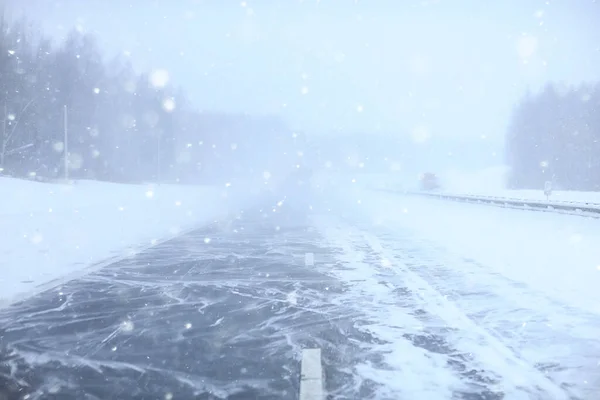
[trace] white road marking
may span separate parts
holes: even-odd
[[[321,349],[316,348],[314,349],[304,349],[302,353],[301,372],[300,395],[300,400],[324,400],[323,379],[323,373],[321,361]]]

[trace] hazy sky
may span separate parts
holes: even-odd
[[[167,68],[174,82],[185,88],[196,105],[203,109],[257,113],[281,113],[293,127],[316,133],[326,133],[335,130],[412,134],[416,140],[439,137],[457,137],[500,141],[513,106],[529,87],[535,89],[549,80],[568,83],[600,80],[600,4],[592,0],[539,1],[535,0],[510,0],[494,1],[472,0],[423,1],[403,0],[232,0],[12,0],[12,10],[19,9],[42,23],[46,31],[58,37],[73,26],[96,33],[106,54],[127,51],[137,69]]]

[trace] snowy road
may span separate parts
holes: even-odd
[[[353,369],[358,363],[377,358],[364,347],[375,339],[353,327],[363,318],[359,305],[344,303],[344,284],[306,265],[306,252],[323,261],[328,258],[328,250],[319,246],[317,233],[304,224],[291,223],[287,215],[249,212],[231,224],[211,227],[160,245],[132,259],[118,263],[6,310],[1,313],[2,345],[14,351],[12,361],[4,360],[2,374],[7,375],[13,370],[12,393],[20,385],[33,398],[175,398],[271,399],[295,398],[298,394],[301,348],[322,347],[328,380],[328,390],[338,398],[373,397],[374,386],[353,376]]]
[[[285,205],[278,212],[251,210],[230,222],[212,226],[156,246],[139,255],[69,283],[0,312],[0,343],[4,350],[0,366],[0,387],[8,388],[8,398],[58,398],[63,399],[104,398],[294,399],[298,392],[301,348],[322,347],[327,390],[331,399],[588,399],[598,386],[596,374],[600,352],[600,317],[567,305],[496,273],[473,260],[462,258],[417,237],[410,230],[371,223],[364,215],[331,211],[320,206],[308,215],[288,210]]]

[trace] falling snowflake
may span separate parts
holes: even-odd
[[[121,330],[124,332],[130,332],[134,330],[134,325],[132,321],[128,320],[121,322]]]
[[[78,170],[82,168],[84,161],[83,157],[80,154],[76,153],[70,153],[68,157],[68,165],[69,169],[74,170]]]
[[[52,147],[57,152],[63,152],[64,148],[64,143],[62,142],[55,142]]]
[[[423,143],[427,141],[431,138],[431,135],[428,128],[424,126],[418,126],[413,129],[412,134],[413,141],[417,143]]]
[[[540,167],[544,168],[548,167],[549,164],[548,161],[541,161],[540,163]]]
[[[175,108],[176,107],[175,100],[172,98],[168,98],[163,101],[163,109],[168,112],[172,112]]]
[[[168,83],[170,78],[169,75],[168,71],[163,69],[156,69],[151,73],[150,78],[150,82],[153,87],[157,88],[161,88],[165,87]]]
[[[271,173],[268,171],[264,171],[263,173],[263,177],[265,180],[269,180],[271,177]]]
[[[39,233],[37,233],[33,235],[31,239],[31,242],[36,245],[41,243],[43,240],[43,236]]]
[[[98,88],[94,88],[93,90],[95,94],[99,94],[100,93],[100,89]]]
[[[301,94],[304,95],[308,94],[308,92],[309,90],[307,86],[303,86],[301,89]]]
[[[182,202],[180,201],[176,201],[175,204],[177,206],[181,206]]]
[[[524,34],[518,39],[517,44],[517,51],[519,55],[522,59],[527,59],[533,56],[537,49],[538,45],[538,41],[536,37],[530,35]]]
[[[186,329],[188,330],[192,328],[192,324],[189,322],[188,321],[185,325],[185,329]]]
[[[356,108],[357,112],[362,113],[364,109],[365,108],[361,105],[358,105]]]
[[[295,305],[297,304],[297,293],[294,291],[287,295],[287,300],[290,304]]]
[[[10,121],[14,121],[16,118],[15,114],[12,113],[7,115],[7,119]]]
[[[149,191],[146,191],[145,195],[147,196],[145,197],[152,198],[154,196],[154,192],[152,190],[148,190]]]
[[[204,239],[204,243],[207,244],[209,244],[211,241],[211,239],[207,237],[207,238]]]
[[[91,128],[92,127],[88,128],[89,134],[92,137],[97,137],[99,135],[99,131],[98,128],[95,127]]]

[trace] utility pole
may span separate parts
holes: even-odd
[[[68,126],[67,105],[64,105],[64,157],[65,181],[68,181],[68,166],[69,168],[68,161]]]
[[[160,183],[161,167],[161,134],[159,131],[157,134],[157,176],[156,180],[158,185]]]
[[[7,105],[5,99],[4,108],[3,125],[2,136],[2,140],[0,152],[0,168],[4,168],[4,159],[7,145],[6,124],[7,117],[8,113]]]

